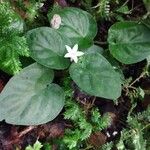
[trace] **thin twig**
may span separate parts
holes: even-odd
[[[126,4],[130,1],[128,0],[126,0],[126,1],[122,6],[128,5]]]
[[[132,86],[133,85],[137,82],[142,78],[145,76],[145,72],[143,72],[140,76],[133,81],[128,87],[131,88]]]
[[[35,126],[30,126],[26,128],[26,129],[19,133],[18,137],[20,138],[25,135],[37,127]]]

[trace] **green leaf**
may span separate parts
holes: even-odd
[[[22,33],[24,29],[24,22],[22,18],[14,11],[9,2],[1,2],[0,5],[0,23],[1,21],[0,27],[0,31],[1,29],[3,33],[4,30],[15,30],[15,32]]]
[[[148,13],[149,11],[150,13],[150,0],[143,0],[144,3]]]
[[[117,142],[117,146],[116,144],[118,150],[125,150],[125,146],[123,140],[120,140],[118,144]]]
[[[119,61],[125,64],[129,64],[136,63],[143,60],[149,55],[150,55],[150,30],[145,26],[141,24],[139,24],[135,22],[121,22],[114,24],[109,30],[108,39],[109,45],[109,49],[112,55]]]
[[[52,145],[49,144],[51,143],[44,143],[43,145],[43,149],[46,150],[52,150]],[[57,144],[58,144],[58,143],[57,142]]]
[[[70,68],[70,75],[76,84],[84,91],[91,95],[102,97],[115,100],[116,99],[121,95],[121,80],[119,74],[115,72],[113,68],[110,64],[101,54],[97,53],[85,53],[78,63],[73,63]]]
[[[81,135],[81,131],[77,128],[73,131],[69,129],[65,132],[69,133],[63,137],[63,141],[67,146],[69,149],[70,150],[76,147],[77,147],[78,141],[79,140],[80,140]]]
[[[29,57],[29,52],[26,41],[25,36],[21,37],[17,35],[12,33],[13,32],[8,32],[7,34],[1,35],[0,40],[0,54],[1,52],[0,59],[0,69],[1,69],[9,74],[13,74],[17,73],[21,70],[22,66],[20,59],[20,56],[24,56]]]
[[[142,23],[150,29],[150,15],[148,16],[147,17],[147,18],[143,20],[142,19]]]
[[[113,142],[108,142],[110,143],[107,143],[103,145],[102,146],[100,150],[112,150],[113,146]]]
[[[84,50],[84,51],[89,53],[93,53],[97,52],[103,55],[104,51],[102,47],[95,45],[93,45],[87,49]]]
[[[25,37],[21,35],[19,35],[23,33],[24,25],[23,19],[16,14],[8,2],[4,2],[0,3],[0,63],[0,69],[10,74],[14,74],[20,71],[22,67],[22,65],[20,61],[20,56],[24,56],[28,57],[29,55],[29,53]]]
[[[9,27],[10,30],[15,30],[19,32],[17,33],[22,33],[24,30],[24,22],[22,18],[16,14],[12,17],[12,21]]]
[[[62,89],[62,88],[55,84],[51,84],[54,75],[53,71],[49,69],[35,63],[25,68],[18,74],[11,78],[0,95],[0,120],[1,120],[5,119],[7,123],[9,123],[19,125],[36,125],[45,123],[52,120],[59,114],[62,109],[64,105],[64,93]]]
[[[92,16],[88,13],[87,12],[80,9],[74,8],[69,7],[64,9],[58,13],[60,16],[62,21],[61,25],[62,24],[58,30],[70,39],[73,43],[73,45],[78,44],[80,48],[86,48],[93,44],[93,40],[97,32],[97,27],[96,22]]]
[[[150,64],[150,54],[147,58],[147,62],[149,66]]]
[[[115,11],[123,14],[130,14],[131,13],[127,5],[123,6],[125,5],[122,6],[118,9]]]
[[[137,91],[139,95],[139,98],[142,100],[144,100],[145,94],[144,90],[140,87],[139,88],[138,86]]]
[[[136,134],[133,134],[133,142],[135,149],[136,150],[146,150],[146,141],[143,136],[143,133],[141,131],[137,131],[139,132],[136,132]]]
[[[31,57],[39,63],[47,67],[54,69],[66,69],[69,65],[70,64],[68,59],[65,59],[64,56],[67,52],[65,45],[69,45],[70,47],[70,43],[68,39],[59,33],[55,30],[51,28],[47,27],[41,27],[32,30],[28,32],[27,36],[27,40],[31,53]]]
[[[44,146],[38,141],[35,142],[37,143],[34,143],[33,147],[29,145],[30,146],[26,147],[26,149],[24,150],[42,150],[40,149]]]

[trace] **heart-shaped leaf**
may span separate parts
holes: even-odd
[[[102,47],[95,45],[93,45],[87,49],[82,50],[87,53],[93,53],[97,52],[103,55],[104,51]]]
[[[100,53],[97,52],[93,53],[95,52],[91,53],[87,53],[80,59],[78,63],[75,63],[71,65],[70,70],[70,74],[75,83],[84,91],[89,94],[92,95],[105,98],[116,100],[121,94],[121,80],[119,74],[115,72],[113,68],[110,64]]]
[[[109,30],[109,35],[108,39],[109,45],[109,49],[112,55],[119,61],[125,64],[130,64],[138,62],[144,60],[149,54],[150,56],[150,29],[145,26],[146,25],[139,24],[135,22],[121,22],[114,24]]]
[[[47,27],[41,27],[32,30],[28,32],[27,36],[27,40],[31,53],[31,57],[39,63],[47,67],[54,69],[66,69],[69,65],[70,64],[68,59],[65,59],[64,56],[67,52],[65,46],[66,45],[70,45],[70,43],[68,39],[59,33],[54,29]]]
[[[5,119],[7,123],[9,123],[19,125],[36,125],[45,123],[52,120],[59,114],[62,109],[64,105],[64,93],[62,89],[62,88],[55,84],[51,84],[54,75],[53,71],[42,66],[36,63],[25,68],[17,75],[11,78],[0,95],[0,120],[1,120]]]
[[[61,10],[58,14],[60,15],[62,23],[61,24],[59,29],[58,30],[67,37],[73,42],[73,45],[78,44],[80,48],[86,48],[92,45],[93,40],[97,32],[97,27],[96,22],[92,16],[88,13],[87,12],[80,9],[69,7],[71,8],[65,8]]]
[[[150,29],[150,14],[146,19],[142,20],[142,23]]]

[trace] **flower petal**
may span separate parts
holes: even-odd
[[[73,50],[72,49],[70,46],[66,45],[65,44],[66,49],[69,53]]]
[[[67,58],[71,58],[71,57],[70,53],[67,53],[67,55],[66,53],[64,57]]]
[[[76,56],[80,56],[84,55],[84,53],[80,51],[77,51]]]
[[[76,64],[78,61],[78,60],[77,56],[75,56],[71,59],[73,59]]]
[[[75,44],[73,48],[72,48],[74,52],[77,52],[78,50],[78,44]]]

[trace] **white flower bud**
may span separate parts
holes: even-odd
[[[60,15],[56,14],[55,14],[51,20],[50,25],[51,23],[51,27],[55,29],[59,29],[59,28],[61,24],[61,19]]]

